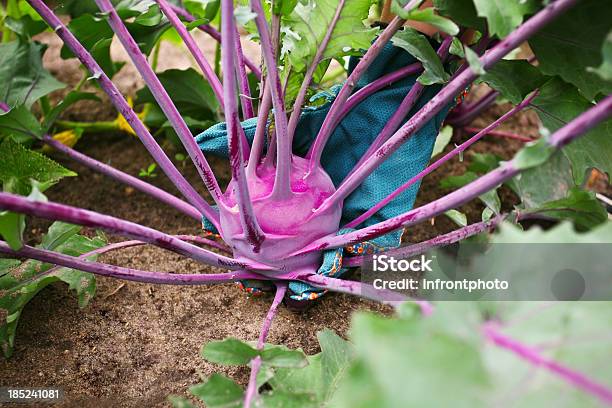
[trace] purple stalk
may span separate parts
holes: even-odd
[[[26,246],[17,251],[12,250],[5,242],[0,241],[0,252],[12,257],[33,259],[99,275],[131,281],[158,284],[183,285],[198,285],[234,282],[245,279],[270,279],[258,274],[242,271],[217,274],[175,274],[145,271],[94,262],[42,249]]]
[[[265,344],[266,339],[279,306],[287,290],[287,283],[276,283],[276,292],[272,303],[264,321],[257,345],[257,349],[262,350]],[[245,395],[244,408],[250,408],[254,399],[257,394],[257,375],[260,370],[262,361],[260,355],[251,360],[251,371],[248,384]]]
[[[147,243],[141,241],[133,240],[131,241],[127,241],[110,244],[83,254],[78,257],[77,259],[86,260],[90,257],[121,249],[144,245]],[[227,247],[214,241],[195,236],[185,235],[175,235],[176,238],[189,242],[207,245],[218,249],[227,254],[231,254]],[[11,289],[13,291],[45,276],[51,275],[65,267],[63,266],[55,266],[44,272],[37,274],[26,280],[21,282],[18,286]]]
[[[338,121],[340,121],[357,105],[368,97],[381,89],[391,85],[396,82],[408,76],[418,73],[422,70],[422,64],[417,62],[409,65],[391,73],[387,74],[368,84],[349,97],[338,115]]]
[[[354,171],[384,143],[388,140],[391,135],[399,128],[422,94],[426,87],[417,81],[405,97],[396,111],[385,125],[381,132],[362,156],[349,175]],[[452,36],[444,39],[437,52],[439,58],[443,61],[447,58],[450,46],[452,42]]]
[[[454,99],[456,95],[479,76],[470,69],[465,69],[445,86],[439,93],[426,104],[384,144],[372,155],[365,160],[355,171],[344,180],[335,193],[321,205],[320,210],[324,210],[338,204],[357,188],[377,167],[389,157],[408,139]],[[558,0],[551,3],[531,18],[502,41],[486,53],[480,60],[485,69],[489,68],[511,51],[538,31],[548,23],[574,5],[578,0]]]
[[[178,15],[188,22],[192,22],[196,20],[195,17],[181,7],[170,4],[171,9]],[[201,25],[197,27],[202,31],[205,32],[218,42],[221,43],[221,35],[216,29],[209,25]],[[261,72],[258,66],[252,62],[247,58],[243,54],[244,61],[251,71],[259,79],[261,79]]]
[[[262,101],[259,108],[257,119],[256,130],[247,166],[247,173],[248,177],[254,177],[256,169],[261,160],[261,158],[267,135],[266,131],[268,122],[268,118],[272,105],[271,94],[269,86],[266,84],[264,88]]]
[[[519,135],[514,133],[501,130],[492,131],[488,133],[493,136],[511,139],[518,140],[524,142],[531,142],[537,139],[531,137]],[[481,132],[483,129],[476,128],[470,127],[463,127],[462,129],[466,132],[474,134]]]
[[[224,199],[214,174],[187,125],[151,67],[138,45],[129,32],[109,0],[94,0],[101,11],[108,14],[108,22],[143,78],[155,99],[173,127],[201,177],[205,185],[211,194],[216,204],[220,205]]]
[[[236,64],[240,95],[241,106],[244,119],[249,119],[255,116],[251,97],[251,93],[249,85],[248,78],[245,66],[245,58],[242,47],[237,26],[234,35],[234,39],[236,50],[236,57],[237,59]]]
[[[304,103],[306,95],[314,74],[330,41],[331,37],[345,5],[345,0],[339,0],[334,16],[328,27],[324,37],[318,47],[315,55],[311,64],[308,68],[300,88],[294,104],[293,110],[290,117],[288,125],[288,133],[290,142],[292,141],[301,113],[302,106]]]
[[[225,109],[228,135],[228,146],[232,178],[236,185],[235,198],[239,208],[239,212],[242,229],[246,239],[254,247],[256,252],[264,240],[265,236],[258,223],[253,210],[246,178],[243,158],[246,147],[240,138],[239,131],[241,127],[238,115],[236,96],[236,74],[234,53],[231,44],[234,44],[234,36],[236,32],[233,11],[233,0],[221,0],[222,36],[223,40],[222,49],[222,64],[224,88]]]
[[[400,302],[412,301],[419,306],[423,315],[427,316],[431,314],[433,310],[433,306],[429,302],[422,300],[413,300],[400,293],[384,289],[377,289],[373,286],[365,283],[328,277],[316,274],[311,274],[299,277],[299,280],[321,289],[329,290],[335,292],[344,293],[358,296],[379,302],[383,304],[395,305]]]
[[[463,108],[463,113],[459,115],[450,117],[447,121],[452,127],[462,127],[468,125],[484,111],[488,109],[495,101],[500,92],[492,90],[479,100],[469,104]]]
[[[368,227],[347,234],[319,239],[295,254],[300,254],[320,250],[340,247],[353,243],[362,242],[387,233],[402,227],[413,225],[424,220],[429,219],[446,211],[460,206],[472,199],[492,189],[520,173],[519,163],[516,158],[511,161],[505,163],[498,168],[461,188],[439,199],[395,217]],[[583,135],[601,122],[612,116],[612,96],[607,96],[596,105],[580,115],[552,135],[547,142],[551,149],[557,150]],[[558,0],[555,4],[560,4],[564,0]]]
[[[10,106],[9,105],[5,103],[0,101],[0,110],[5,111],[3,112],[8,112],[10,110]]]
[[[492,229],[504,219],[507,215],[499,215],[487,221],[475,223],[443,235],[438,236],[432,239],[426,241],[389,250],[379,253],[399,258],[407,258],[425,253],[429,250],[461,241],[469,237]],[[348,267],[360,267],[368,256],[345,257],[343,261],[343,266]]]
[[[608,388],[585,375],[547,357],[541,355],[538,349],[520,342],[500,332],[497,324],[493,322],[487,322],[483,328],[483,333],[486,338],[498,347],[508,350],[524,360],[537,367],[542,367],[554,374],[560,377],[571,385],[581,390],[598,398],[607,405],[612,404],[612,389]]]
[[[259,33],[263,58],[266,65],[268,78],[267,82],[271,90],[272,102],[274,110],[275,125],[277,145],[277,165],[274,185],[272,197],[276,199],[284,199],[289,198],[292,194],[290,183],[291,168],[292,160],[292,152],[287,130],[287,119],[284,104],[283,94],[279,74],[272,42],[265,15],[262,7],[261,0],[250,0],[252,11],[256,14],[255,21]]]
[[[319,165],[322,152],[328,139],[339,122],[339,116],[343,106],[361,77],[380,53],[386,44],[403,25],[407,21],[396,16],[384,30],[369,49],[368,49],[342,87],[335,99],[307,156],[311,159],[310,169]],[[412,0],[403,9],[410,10],[418,1]]]
[[[163,190],[148,183],[136,177],[130,175],[87,156],[53,139],[52,137],[46,135],[42,138],[43,142],[66,155],[77,162],[89,168],[134,188],[157,199],[162,202],[176,209],[182,213],[201,222],[201,214],[195,207],[172,195]]]
[[[484,129],[430,165],[409,180],[374,206],[360,216],[345,225],[345,228],[354,228],[372,216],[406,190],[453,158],[462,153],[475,143],[491,132],[494,129],[523,109],[537,96],[538,92],[536,91],[515,107],[496,120]]]
[[[241,269],[271,270],[271,268],[263,264],[255,262],[239,262],[233,259],[208,251],[156,230],[135,223],[87,210],[50,202],[39,202],[31,201],[22,196],[6,193],[0,193],[0,209],[12,211],[55,221],[57,220],[93,228],[99,228],[111,233],[120,235],[148,243],[180,254],[204,263],[234,270]]]
[[[120,92],[90,54],[60,20],[45,4],[42,0],[28,0],[28,2],[57,34],[68,47],[99,82],[100,86],[108,95],[112,103],[125,118],[156,162],[177,188],[193,206],[217,227],[219,226],[219,213],[211,207],[183,177],[157,143],[153,137],[133,110],[122,96]]]
[[[155,0],[163,13],[168,19],[172,26],[175,28],[189,50],[211,86],[221,106],[223,106],[223,88],[219,79],[199,48],[194,39],[176,14],[172,9],[171,5],[165,0]]]

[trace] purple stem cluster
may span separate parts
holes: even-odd
[[[515,176],[521,172],[521,166],[517,158],[505,163],[495,170],[483,176],[461,188],[439,199],[433,201],[423,206],[387,220],[353,232],[338,236],[321,238],[298,253],[304,253],[339,247],[350,244],[365,241],[403,227],[414,225],[421,221],[431,218],[451,209],[455,208],[480,195],[492,189]],[[550,149],[557,150],[584,134],[599,124],[612,116],[612,96],[607,96],[596,105],[580,115],[552,135],[547,142]],[[554,4],[560,4],[560,0]]]
[[[241,126],[236,102],[236,75],[234,51],[228,46],[222,48],[222,64],[224,80],[224,91],[226,119],[228,135],[228,146],[232,178],[236,184],[235,198],[238,205],[241,224],[246,239],[254,248],[257,253],[264,240],[265,236],[258,223],[254,213],[247,183],[243,158],[245,150],[249,147],[240,139],[240,132]],[[233,44],[236,30],[233,12],[233,0],[221,0],[222,37],[226,44]]]
[[[399,129],[393,136],[369,157],[343,181],[335,193],[322,204],[317,211],[324,212],[343,201],[351,193],[377,168],[388,158],[407,140],[446,106],[468,85],[479,76],[470,69],[465,69],[452,80]],[[485,69],[489,68],[555,18],[574,5],[577,0],[559,0],[552,3],[528,20],[503,40],[488,51],[479,61]],[[319,152],[313,158],[318,163]]]
[[[346,228],[354,228],[369,218],[409,188],[453,158],[461,154],[472,145],[484,137],[507,120],[526,107],[536,96],[539,93],[536,91],[519,104],[496,120],[491,124],[463,143],[455,148],[444,156],[428,166],[401,186],[367,211],[352,221],[345,225]]]
[[[0,252],[11,257],[33,259],[100,275],[125,280],[145,283],[179,285],[196,285],[213,284],[234,282],[245,279],[252,279],[257,280],[268,279],[264,276],[256,273],[242,271],[237,271],[215,274],[175,274],[145,271],[105,264],[70,256],[47,250],[26,246],[16,251],[12,250],[5,242],[0,241]]]
[[[204,183],[217,205],[222,203],[223,197],[215,176],[189,128],[153,70],[149,65],[145,56],[141,51],[138,45],[117,13],[110,0],[95,0],[100,10],[108,15],[108,21],[110,26],[115,33],[141,75],[155,99],[173,127],[201,177]]]

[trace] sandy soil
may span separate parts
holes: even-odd
[[[114,280],[98,278],[98,295],[86,309],[79,310],[75,300],[63,284],[51,285],[25,307],[19,327],[14,356],[8,360],[0,359],[0,386],[53,386],[65,389],[66,398],[61,407],[148,407],[167,406],[166,398],[170,393],[184,394],[187,387],[214,372],[222,372],[244,384],[249,376],[246,368],[223,368],[207,363],[199,357],[199,350],[206,342],[231,336],[246,340],[255,340],[271,299],[250,299],[234,285],[207,287],[165,287],[131,283],[124,284]],[[141,194],[57,156],[57,160],[79,173],[79,177],[62,182],[48,194],[51,200],[98,211],[144,224],[171,233],[198,234],[199,228],[192,220]],[[303,348],[308,354],[318,352],[315,332],[328,327],[346,337],[352,312],[363,310],[390,313],[387,308],[351,297],[336,294],[324,297],[314,308],[297,315],[282,307],[270,333],[269,342]],[[137,139],[123,135],[85,136],[77,146],[79,150],[134,175],[152,161]],[[145,247],[104,255],[100,261],[141,269],[181,272],[219,272],[166,251]],[[80,75],[76,61],[58,61],[58,41],[47,35],[41,39],[51,45],[44,62],[58,78],[68,83],[78,82]],[[462,173],[466,164],[454,161],[424,180],[417,206],[445,194],[438,187],[439,180],[446,175]],[[100,120],[114,117],[115,113],[110,106],[85,102],[65,114],[67,119]],[[452,223],[444,217],[438,217],[433,225],[427,222],[405,233],[406,240],[416,242],[453,229]],[[477,145],[473,151],[496,153],[507,159],[521,143],[491,138]],[[165,46],[162,51],[161,69],[187,66],[191,63],[183,51]],[[142,85],[129,65],[114,79],[124,93],[132,93]],[[537,134],[536,118],[528,113],[504,128],[533,135]],[[33,219],[27,227],[33,240],[49,223]],[[228,172],[223,161],[212,158],[211,163],[223,182],[227,182]],[[479,118],[474,126],[484,126],[500,114],[503,108],[496,108]],[[481,204],[474,203],[462,208],[473,221],[480,217]],[[187,163],[182,170],[194,185],[201,185],[193,167]],[[161,174],[150,181],[174,193],[172,185]],[[214,45],[210,39],[199,37],[200,42],[210,55]],[[123,54],[115,47],[113,51],[118,57]],[[257,58],[252,48],[247,47],[252,57]],[[460,142],[461,134],[453,141]]]

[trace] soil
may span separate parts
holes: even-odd
[[[98,294],[86,308],[80,310],[75,299],[64,284],[54,284],[45,289],[27,305],[21,318],[13,358],[0,360],[0,386],[45,386],[62,388],[65,392],[64,407],[150,407],[167,406],[166,397],[170,394],[186,395],[186,388],[215,372],[221,372],[244,384],[249,380],[247,367],[230,368],[213,365],[200,358],[199,351],[203,344],[230,336],[245,340],[255,340],[270,303],[270,298],[249,298],[234,285],[203,287],[172,287],[120,282],[98,277]],[[56,160],[78,173],[78,177],[63,181],[48,192],[49,199],[130,220],[174,234],[199,234],[199,226],[190,219],[144,195],[73,163],[58,155]],[[281,307],[269,336],[269,342],[302,349],[308,354],[319,352],[315,332],[327,327],[346,337],[352,313],[364,310],[387,314],[392,310],[374,303],[343,295],[333,294],[323,297],[313,308],[298,314]],[[87,135],[76,147],[84,153],[134,175],[153,162],[137,139],[127,135]],[[104,255],[100,261],[139,269],[185,273],[222,272],[169,252],[151,247],[140,247]],[[44,62],[59,79],[71,84],[77,83],[81,76],[77,62],[59,60],[59,41],[45,34],[41,40],[51,45]],[[463,174],[467,163],[454,160],[424,180],[416,205],[424,204],[445,194],[439,187],[439,180],[445,176]],[[108,104],[84,102],[66,113],[65,118],[72,120],[104,120],[112,118],[117,114]],[[437,217],[433,223],[427,222],[409,230],[405,235],[406,241],[417,242],[457,228],[445,217]],[[495,153],[507,160],[521,145],[520,141],[492,138],[479,143],[470,151]],[[537,137],[537,118],[528,112],[519,116],[502,128]],[[142,85],[129,63],[115,79],[123,93],[131,94]],[[184,52],[171,47],[163,47],[160,69],[191,64]],[[209,161],[223,184],[230,178],[225,161],[213,157]],[[472,124],[481,128],[493,120],[508,107],[495,107]],[[40,220],[30,220],[28,232],[34,241],[49,224]],[[483,206],[476,202],[462,208],[471,221],[479,220]],[[183,173],[196,186],[202,185],[192,165],[181,163]],[[177,192],[161,173],[148,181],[168,191]],[[200,42],[210,56],[213,46],[211,40],[200,37]],[[511,192],[503,190],[507,202],[514,203]],[[455,135],[453,142],[459,143],[464,136]],[[115,57],[125,56],[114,46]],[[252,48],[246,47],[253,58],[257,58]],[[173,158],[172,146],[166,147]],[[54,96],[61,99],[62,91]]]

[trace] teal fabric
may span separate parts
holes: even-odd
[[[404,79],[371,95],[358,105],[343,119],[330,138],[323,152],[321,163],[337,187],[361,157],[386,124],[416,81],[417,75]],[[383,199],[401,185],[424,169],[430,159],[434,143],[443,121],[452,106],[448,106],[439,113],[368,177],[363,184],[346,199],[344,203],[341,226],[355,218]],[[316,136],[339,88],[338,86],[326,92],[317,94],[313,98],[325,98],[324,103],[319,106],[304,109],[297,128],[293,149],[295,154],[304,155]],[[384,75],[416,62],[415,58],[402,49],[388,44],[357,84],[356,90]],[[369,226],[410,210],[413,206],[420,184],[416,183],[360,226]],[[226,123],[218,123],[196,137],[198,144],[205,153],[227,157]],[[371,241],[374,247],[399,247],[402,231],[399,230]],[[326,275],[330,274],[334,260],[342,256],[342,249],[329,251],[324,256],[324,261],[318,273]],[[314,289],[303,283],[295,282],[290,285],[294,299],[307,299]],[[428,86],[406,120],[410,117],[440,90],[440,86]],[[256,125],[256,118],[242,122],[247,138],[252,141]],[[359,59],[353,58],[348,66],[352,71]],[[334,270],[334,277],[342,274],[346,269]],[[339,235],[351,231],[345,228]]]

